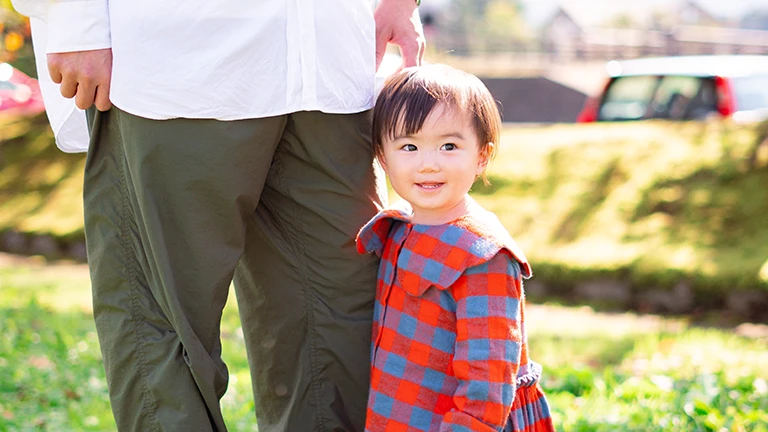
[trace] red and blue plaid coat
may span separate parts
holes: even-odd
[[[382,258],[379,270],[373,332],[371,385],[367,409],[366,432],[406,431],[554,431],[547,402],[538,384],[541,367],[528,359],[525,328],[522,277],[530,277],[531,270],[523,254],[495,216],[478,207],[469,214],[447,224],[430,226],[410,223],[410,210],[385,209],[363,227],[356,240],[359,253],[374,252]]]

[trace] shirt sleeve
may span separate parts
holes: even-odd
[[[445,414],[440,428],[440,432],[457,431],[502,431],[506,423],[513,403],[516,387],[516,378],[522,353],[521,308],[522,283],[520,265],[506,253],[500,252],[489,261],[466,270],[465,275],[454,284],[454,295],[457,302],[457,334],[453,367],[455,376],[459,382],[453,398],[456,408]]]
[[[109,0],[12,0],[14,8],[20,13],[45,23],[48,36],[46,46],[46,53],[56,53],[102,49],[111,47],[111,38],[109,14]]]
[[[111,47],[111,39],[108,0],[56,0],[50,3],[47,17],[48,27],[48,34],[47,53],[54,53],[102,49]]]

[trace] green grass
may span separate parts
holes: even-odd
[[[764,371],[768,360],[768,338],[763,328],[762,339],[739,337],[733,329],[704,329],[691,326],[687,320],[625,314],[596,313],[587,307],[576,308],[553,305],[530,305],[527,317],[532,358],[545,366],[544,384],[559,431],[768,431],[768,385]],[[0,268],[0,377],[0,431],[114,431],[95,330],[91,318],[87,276],[83,268],[18,265]],[[231,371],[231,383],[221,405],[231,431],[252,431],[255,427],[249,373],[236,307],[231,301],[226,307],[222,327],[223,355]]]
[[[564,125],[525,127],[506,126],[498,157],[489,170],[492,187],[476,186],[472,193],[484,206],[497,213],[531,260],[538,280],[553,288],[549,292],[570,295],[576,282],[605,277],[630,281],[635,292],[649,288],[670,289],[683,280],[694,289],[696,307],[710,308],[724,303],[726,293],[736,290],[768,291],[768,224],[764,223],[768,208],[768,164],[764,155],[755,159],[756,138],[767,126],[739,126],[724,122],[696,123],[632,122],[620,124]],[[84,155],[67,155],[55,149],[44,115],[33,119],[0,118],[0,235],[5,231],[51,235],[63,246],[83,238],[81,189]]]
[[[631,280],[636,288],[650,287],[670,288],[682,280],[689,281],[699,299],[737,289],[768,290],[768,226],[765,222],[768,209],[768,165],[763,161],[753,165],[749,162],[755,148],[756,136],[754,128],[723,123],[634,122],[621,124],[561,125],[534,127],[508,127],[505,131],[499,156],[490,167],[491,188],[476,185],[474,194],[481,203],[498,214],[533,263],[549,271],[538,273],[546,282],[572,284],[576,281],[606,275]]]
[[[92,320],[89,287],[86,271],[65,265],[48,267],[18,265],[13,268],[0,267],[0,343],[0,431],[104,431],[115,430],[107,394],[106,383],[95,328]],[[230,369],[230,385],[222,403],[229,426],[235,431],[254,430],[255,421],[248,368],[236,305],[230,302],[225,311],[222,325],[223,355]],[[64,273],[63,277],[55,278],[56,273]]]
[[[490,169],[491,188],[477,186],[472,194],[486,207],[496,212],[533,262],[537,280],[555,287],[598,276],[631,279],[634,289],[672,286],[682,279],[689,282],[703,302],[719,301],[723,293],[739,289],[764,290],[768,288],[768,224],[768,169],[764,161],[750,163],[756,137],[753,130],[724,123],[565,125],[506,129],[499,156]],[[738,336],[733,329],[702,329],[687,320],[625,314],[596,314],[590,309],[551,305],[531,308],[528,315],[532,357],[545,366],[544,385],[559,429],[569,431],[768,431],[768,387],[764,370],[768,360],[768,340]],[[0,266],[0,431],[113,430],[99,352],[90,313],[87,275],[68,266],[46,266],[36,265]],[[54,148],[43,116],[32,120],[0,119],[0,233],[7,230],[51,235],[60,240],[82,237],[81,181],[84,156],[63,154]],[[222,327],[224,357],[230,367],[231,385],[221,404],[232,431],[253,431],[255,423],[248,370],[236,308],[228,304]]]
[[[82,183],[85,158],[83,154],[66,154],[56,149],[46,116],[43,114],[33,118],[0,117],[0,232],[11,230],[24,233],[47,234],[64,241],[71,239],[80,239],[83,235]]]
[[[685,328],[678,332],[655,331],[611,337],[588,334],[564,337],[560,335],[535,333],[531,336],[532,356],[543,363],[547,372],[543,384],[553,406],[553,415],[562,431],[765,431],[768,424],[768,393],[763,372],[768,356],[765,343],[741,338],[723,331]]]

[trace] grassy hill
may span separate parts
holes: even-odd
[[[764,303],[768,285],[764,267],[768,258],[768,169],[764,155],[756,151],[756,143],[766,126],[746,127],[723,122],[693,123],[644,122],[638,123],[512,128],[506,129],[501,151],[491,170],[492,188],[477,187],[475,194],[486,206],[497,213],[529,256],[537,273],[547,282],[551,291],[568,294],[579,280],[618,280],[626,282],[631,293],[650,289],[671,290],[684,283],[696,298],[696,303],[716,306],[727,300],[722,295],[731,292],[760,292],[753,300]]]
[[[750,303],[751,311],[768,303],[768,165],[765,152],[756,152],[756,142],[767,126],[740,126],[725,122],[691,123],[645,122],[618,124],[531,126],[508,126],[504,133],[499,156],[490,167],[491,187],[476,185],[472,194],[489,209],[496,212],[531,260],[536,277],[528,284],[533,295],[542,294],[618,302],[622,306],[655,308],[654,298],[666,295],[683,300],[682,310],[698,307],[721,307],[730,302]],[[64,154],[55,149],[44,117],[22,120],[0,119],[0,233],[20,245],[19,251],[33,252],[32,239],[42,236],[51,240],[61,254],[82,240],[82,205],[80,197],[84,156]],[[642,297],[644,292],[655,292],[656,297]],[[747,295],[734,299],[729,296],[735,292]]]
[[[48,235],[65,245],[82,239],[83,232],[82,187],[83,171],[85,159],[83,154],[64,154],[56,148],[45,114],[30,119],[10,117],[0,117],[0,233],[12,232],[25,234]]]

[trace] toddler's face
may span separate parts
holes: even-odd
[[[421,130],[410,136],[384,137],[382,144],[383,156],[382,163],[397,194],[410,203],[414,211],[413,218],[414,223],[433,224],[441,224],[455,219],[465,214],[466,196],[474,181],[484,171],[487,161],[480,153],[480,143],[469,116],[455,109],[438,106],[428,116]]]

